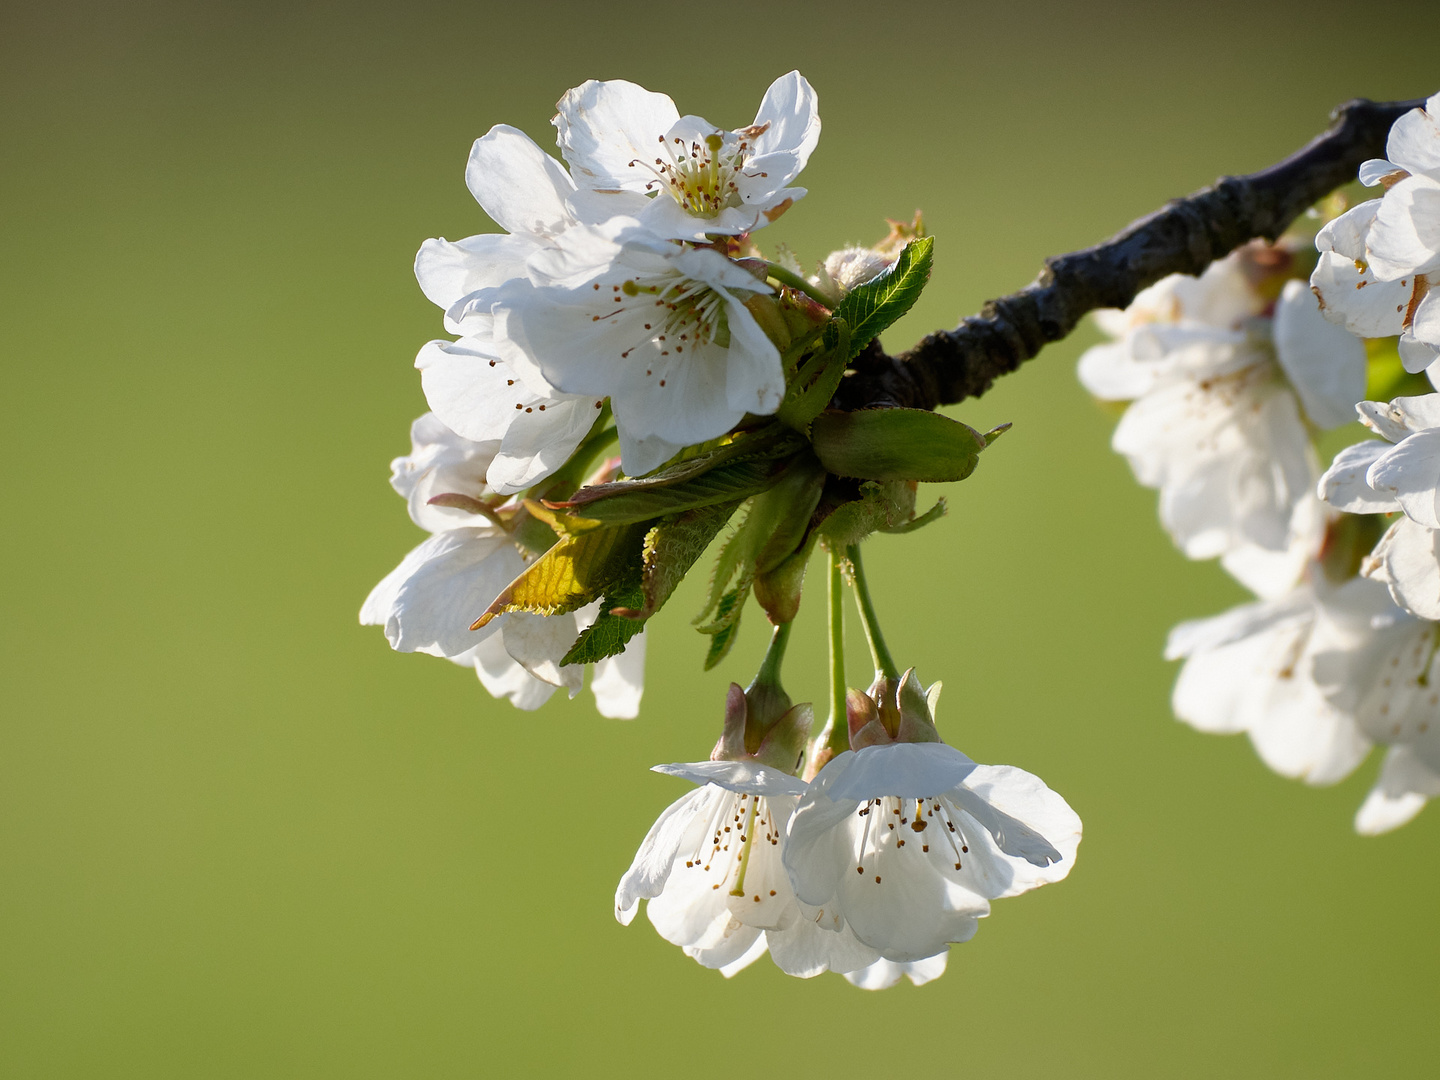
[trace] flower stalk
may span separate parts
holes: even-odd
[[[866,637],[878,678],[898,679],[900,672],[884,640],[863,569],[859,545],[850,545],[845,554],[850,567],[850,576]]]
[[[789,270],[775,263],[766,261],[765,265],[767,276],[806,295],[828,308],[833,309],[840,303],[838,299],[820,286]]]

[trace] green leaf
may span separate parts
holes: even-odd
[[[560,541],[534,562],[500,594],[472,628],[478,629],[501,613],[520,610],[550,615],[572,611],[597,599],[613,584],[639,569],[641,546],[646,530],[641,524],[598,530]]]
[[[596,528],[650,520],[709,506],[737,503],[770,487],[785,468],[783,460],[772,458],[755,458],[727,463],[699,473],[682,482],[668,485],[649,485],[649,481],[636,481],[633,489],[609,493],[607,497],[582,504],[578,509],[578,516],[571,519],[571,527],[582,532]]]
[[[798,431],[807,435],[813,418],[826,408],[835,392],[853,355],[850,350],[851,335],[848,324],[842,319],[834,319],[827,327],[828,346],[815,352],[801,363],[790,380],[785,399],[776,414],[777,419]]]
[[[933,237],[924,237],[912,241],[905,246],[894,265],[874,278],[857,286],[848,293],[832,313],[836,320],[843,320],[850,330],[850,340],[845,360],[853,359],[872,340],[909,311],[921,294],[929,279],[933,255]],[[827,344],[831,344],[830,333],[827,327]]]
[[[813,421],[811,436],[815,451],[825,468],[836,475],[881,481],[892,480],[939,482],[960,480],[970,476],[986,443],[985,437],[967,425],[932,412],[913,409],[866,409],[857,412],[825,411]]]
[[[632,580],[606,593],[603,610],[594,623],[580,634],[575,643],[560,661],[561,666],[594,663],[623,651],[630,640],[644,628],[645,620],[613,614],[613,608],[628,609],[638,607],[644,603],[644,592],[638,581]]]
[[[738,636],[739,624],[745,601],[749,594],[750,584],[747,579],[742,585],[724,595],[719,602],[715,630],[709,631],[713,636],[704,665],[704,670],[711,670],[727,656]]]
[[[737,500],[689,511],[671,520],[660,523],[650,530],[645,539],[642,552],[643,569],[641,609],[646,617],[659,610],[741,503]]]

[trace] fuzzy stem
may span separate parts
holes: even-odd
[[[847,548],[846,557],[851,567],[851,577],[867,640],[878,677],[882,676],[891,679],[898,679],[899,671],[885,643],[864,574],[859,544]]]

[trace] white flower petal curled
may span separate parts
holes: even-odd
[[[978,765],[943,743],[877,745],[840,754],[825,765],[800,802],[790,824],[783,858],[800,903],[826,908],[864,943],[894,962],[915,962],[933,957],[949,943],[969,940],[993,899],[1010,896],[1067,875],[1080,839],[1080,820],[1063,800],[1032,775],[1011,767]]]
[[[1378,491],[1370,485],[1366,478],[1371,465],[1391,448],[1387,443],[1376,440],[1370,440],[1349,446],[1339,452],[1329,468],[1320,478],[1317,489],[1318,496],[1336,509],[1353,514],[1387,513],[1400,510],[1400,504],[1391,496]]]
[[[1402,518],[1393,523],[1362,565],[1362,573],[1375,580],[1386,583],[1395,602],[1413,614],[1426,619],[1440,619],[1440,542],[1440,534],[1407,518]]]
[[[776,80],[768,90],[752,125],[736,131],[721,130],[698,116],[680,116],[671,99],[624,81],[590,81],[568,92],[559,103],[555,121],[561,150],[579,182],[600,193],[649,197],[641,209],[617,209],[615,213],[633,213],[654,233],[672,239],[700,239],[709,234],[740,234],[762,227],[805,194],[805,189],[788,186],[803,169],[818,140],[820,128],[816,95],[808,82],[795,71]]]

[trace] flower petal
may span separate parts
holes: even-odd
[[[808,787],[805,781],[771,767],[743,761],[718,761],[708,760],[701,762],[665,764],[652,767],[652,771],[685,779],[697,784],[712,784],[730,791],[768,796],[803,795]]]
[[[1373,579],[1386,582],[1395,602],[1413,614],[1425,619],[1440,620],[1440,554],[1437,550],[1437,533],[1407,518],[1396,521],[1385,534],[1362,566],[1362,572]]]
[[[1274,335],[1279,362],[1295,388],[1310,419],[1325,430],[1353,421],[1355,404],[1365,397],[1366,355],[1363,343],[1352,333],[1327,321],[1321,313],[1316,297],[1302,281],[1292,280],[1287,282],[1277,303],[1274,318]]]
[[[948,948],[934,956],[920,960],[902,963],[882,958],[866,968],[845,974],[847,981],[861,989],[872,990],[886,989],[896,984],[902,976],[909,978],[914,985],[919,986],[931,981],[944,973],[948,956]]]
[[[1386,281],[1440,271],[1440,182],[1427,176],[1412,175],[1386,192],[1367,240],[1370,263],[1378,280]]]
[[[508,125],[497,125],[473,144],[466,170],[466,183],[476,200],[490,217],[507,232],[544,237],[556,235],[573,222],[565,201],[575,187],[561,164],[547,154],[523,132]]]
[[[1389,749],[1383,763],[1380,776],[1355,816],[1355,830],[1362,835],[1373,836],[1390,831],[1407,823],[1417,815],[1429,799],[1440,795],[1440,774],[1428,766],[1407,746],[1394,746]]]
[[[595,697],[597,710],[603,717],[614,719],[632,719],[637,716],[643,692],[644,667],[646,651],[646,631],[642,632],[631,639],[621,654],[602,659],[594,665],[590,688]]]
[[[654,174],[634,163],[654,160],[656,144],[680,117],[670,97],[652,92],[625,80],[598,81],[590,80],[566,92],[558,104],[554,120],[562,154],[571,167],[576,183],[592,188],[643,193]]]
[[[1345,448],[1337,454],[1329,469],[1321,476],[1318,486],[1318,496],[1336,509],[1353,514],[1389,513],[1400,509],[1400,504],[1389,494],[1376,491],[1367,481],[1366,475],[1371,465],[1391,448],[1389,443],[1376,440],[1368,440]]]

